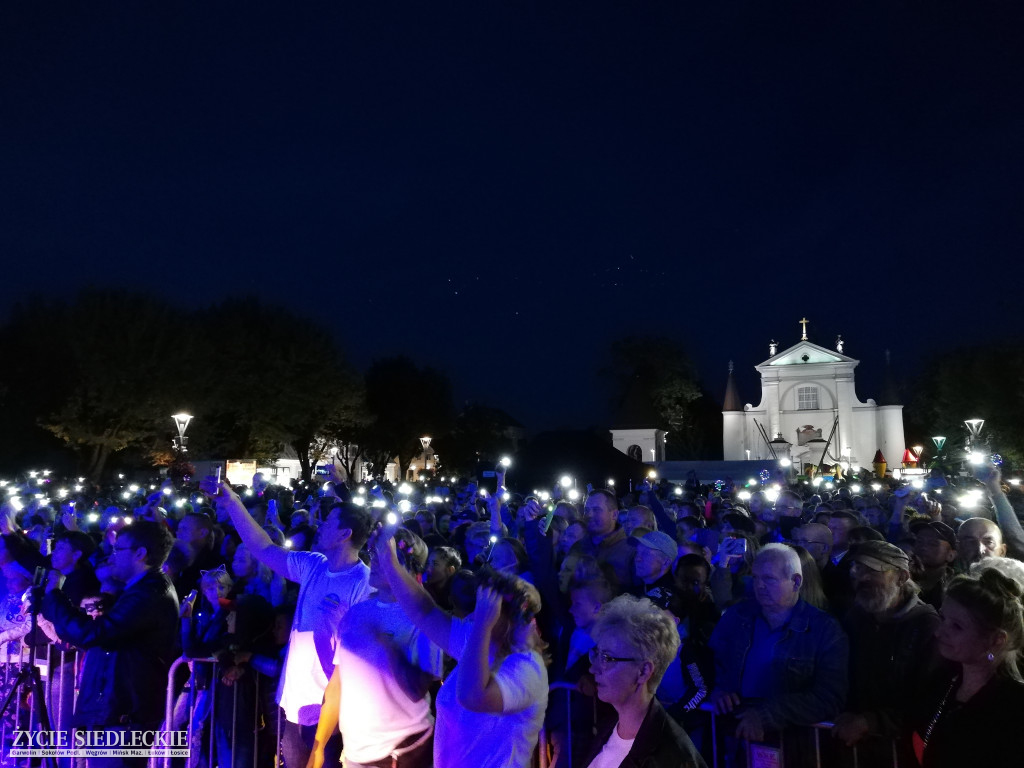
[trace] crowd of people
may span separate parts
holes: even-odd
[[[541,748],[552,766],[601,768],[724,765],[742,765],[751,742],[779,749],[785,766],[854,764],[911,766],[1012,765],[1022,760],[1012,722],[1024,705],[1020,660],[1024,639],[1024,532],[1017,514],[1021,492],[990,465],[954,478],[939,471],[911,482],[887,477],[769,473],[745,482],[646,481],[624,495],[610,488],[522,492],[501,464],[490,492],[470,480],[447,484],[347,483],[334,466],[315,484],[233,486],[216,477],[182,488],[170,483],[54,491],[56,480],[36,472],[10,487],[0,517],[4,605],[0,635],[11,661],[30,645],[49,663],[48,702],[55,728],[138,730],[189,727],[194,748],[187,764],[239,768],[272,766],[278,754],[287,768],[330,766],[530,766]],[[170,663],[181,655],[196,662],[170,684],[180,703],[168,723],[164,706]],[[16,708],[3,714],[5,738],[19,714]],[[34,630],[29,605],[40,609]]]

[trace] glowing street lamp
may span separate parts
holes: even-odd
[[[974,418],[972,419],[965,420],[964,424],[966,425],[969,432],[968,449],[969,452],[973,452],[975,443],[979,438],[984,425],[985,420],[983,419]]]
[[[429,436],[424,436],[419,438],[423,452],[422,458],[423,466],[423,472],[426,473],[428,469],[428,460],[429,450],[432,438]]]
[[[185,435],[187,429],[193,417],[189,414],[183,412],[172,415],[178,434],[178,436],[172,440],[172,444],[175,451],[182,454],[187,452],[187,438]]]

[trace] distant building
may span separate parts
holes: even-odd
[[[797,344],[780,352],[773,340],[769,347],[770,357],[755,367],[761,375],[762,394],[759,405],[741,404],[730,365],[723,410],[723,451],[725,460],[753,460],[771,458],[770,441],[778,458],[787,455],[797,467],[821,463],[870,468],[876,450],[880,450],[891,466],[899,467],[905,448],[902,410],[887,370],[887,382],[879,404],[873,398],[861,403],[856,394],[854,370],[860,362],[842,353],[844,342],[838,337],[833,351],[807,341],[806,330]],[[824,461],[822,456],[831,435]]]

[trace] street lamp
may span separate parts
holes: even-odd
[[[179,435],[171,441],[175,451],[182,454],[187,452],[187,439],[185,433],[193,417],[189,414],[182,412],[171,416],[174,421]]]
[[[979,438],[984,425],[985,420],[983,419],[973,418],[975,419],[969,419],[964,422],[969,432],[968,447],[969,452],[973,451],[975,443]]]
[[[942,452],[942,450],[946,441],[946,436],[932,436],[931,439],[935,446],[937,454]]]
[[[428,452],[432,438],[429,436],[424,436],[419,439],[423,450],[422,460],[424,473],[427,473],[428,461]]]

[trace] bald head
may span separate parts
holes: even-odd
[[[965,520],[958,529],[957,536],[958,545],[957,550],[960,560],[968,566],[988,556],[1004,557],[1006,553],[1006,548],[1001,531],[995,522],[985,518],[976,517]]]

